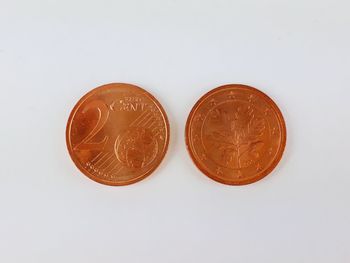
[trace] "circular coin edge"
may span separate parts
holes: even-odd
[[[207,92],[199,98],[192,108],[189,114],[186,122],[185,131],[185,141],[187,150],[193,162],[198,169],[205,175],[213,180],[226,185],[236,185],[234,186],[246,185],[254,183],[262,179],[271,173],[276,167],[281,160],[286,147],[287,137],[287,130],[285,121],[281,111],[275,102],[266,94],[260,90],[251,86],[243,84],[226,84],[215,88]],[[199,160],[195,157],[191,146],[192,144],[190,136],[190,131],[192,122],[196,111],[206,98],[217,92],[232,88],[238,88],[242,89],[249,90],[263,97],[272,107],[278,119],[278,122],[281,128],[280,135],[281,133],[281,142],[275,158],[273,160],[271,164],[257,176],[243,180],[238,182],[233,180],[225,179],[214,175],[208,170],[203,168]]]
[[[76,166],[85,176],[94,181],[101,184],[111,186],[123,186],[133,184],[138,182],[144,179],[153,173],[160,165],[164,159],[166,154],[168,150],[170,138],[170,126],[168,118],[166,112],[161,104],[151,93],[140,87],[132,84],[126,83],[109,83],[96,87],[89,91],[78,100],[71,111],[67,122],[66,129],[66,144],[70,157]],[[74,157],[74,153],[71,146],[70,136],[71,126],[73,122],[73,119],[77,111],[83,102],[96,93],[101,90],[106,89],[112,88],[117,85],[126,85],[130,87],[135,88],[141,91],[143,95],[145,95],[151,99],[160,111],[162,115],[165,124],[166,132],[165,146],[162,153],[159,157],[158,162],[153,167],[143,174],[133,179],[127,181],[121,182],[115,182],[104,180],[94,176],[82,166],[78,160]]]

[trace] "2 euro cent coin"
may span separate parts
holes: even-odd
[[[212,90],[199,99],[190,113],[187,121],[185,134],[188,151],[196,166],[208,177],[221,183],[232,185],[241,185],[253,183],[261,179],[270,173],[280,161],[286,144],[286,125],[281,112],[272,99],[262,92],[252,87],[238,84],[231,84],[222,86]]]
[[[148,176],[159,166],[167,151],[169,140],[169,124],[167,116],[161,104],[148,92],[141,88],[134,85],[122,83],[114,83],[101,86],[92,90],[80,99],[71,112],[66,129],[66,140],[69,153],[72,159],[81,172],[91,179],[102,184],[117,186],[131,184],[141,180]]]

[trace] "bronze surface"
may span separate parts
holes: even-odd
[[[166,154],[169,141],[169,123],[165,112],[159,102],[148,92],[134,85],[121,83],[114,83],[101,86],[91,91],[81,98],[72,110],[67,124],[66,135],[67,146],[72,159],[81,172],[93,180],[100,183],[114,186],[131,184],[143,179],[153,172],[158,166]]]
[[[186,125],[185,135],[187,148],[194,163],[205,175],[221,183],[232,185],[241,185],[253,183],[261,179],[270,173],[281,159],[286,143],[286,126],[281,112],[275,103],[264,93],[254,88],[245,85],[235,84],[229,84],[214,89],[206,94],[195,104],[190,113]]]

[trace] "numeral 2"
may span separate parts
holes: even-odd
[[[99,131],[103,128],[107,121],[109,116],[109,110],[107,106],[103,101],[99,100],[94,100],[89,103],[83,108],[82,112],[83,114],[90,110],[97,110],[99,114],[98,119],[98,120],[95,126],[83,140],[74,147],[74,150],[102,150],[107,142],[109,137],[105,136],[103,140],[99,142],[91,142],[91,141]]]

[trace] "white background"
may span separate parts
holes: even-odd
[[[78,1],[0,0],[0,137],[0,262],[9,262],[160,262],[224,262],[292,262],[350,262],[350,190],[350,123],[350,73],[350,30],[349,1],[329,0],[238,0],[222,0]],[[123,187],[113,187],[97,184],[79,172],[69,157],[65,143],[65,127],[70,111],[79,98],[94,87],[111,82],[129,82],[145,88],[157,97],[167,111],[171,124],[171,140],[168,154],[157,171],[139,183]],[[189,110],[201,95],[213,88],[226,83],[243,83],[257,87],[273,98],[282,110],[288,127],[287,147],[281,163],[268,177],[252,185],[237,187],[219,184],[202,175],[192,163],[185,149],[184,128]]]

